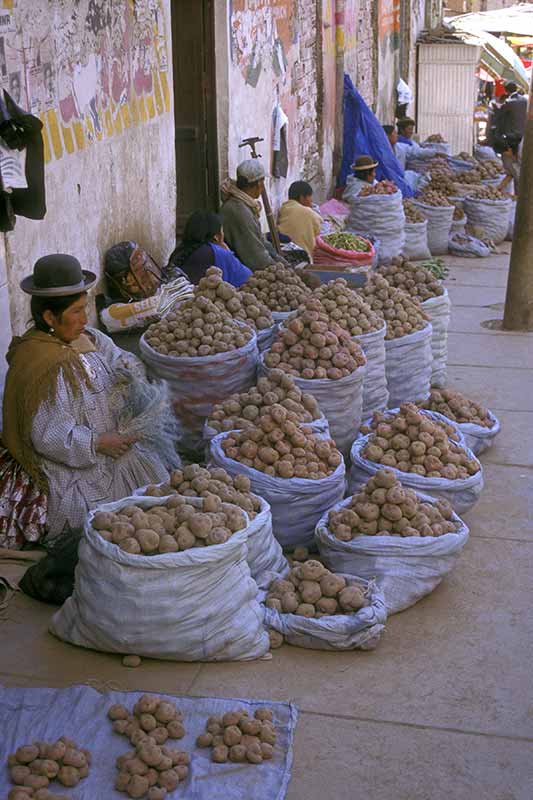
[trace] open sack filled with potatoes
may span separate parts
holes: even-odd
[[[468,528],[456,514],[447,500],[432,498],[401,484],[397,473],[389,469],[379,469],[361,485],[357,491],[325,513],[317,525],[315,537],[321,557],[327,567],[334,572],[355,575],[368,580],[374,579],[383,593],[388,613],[397,613],[411,606],[434,589],[454,566],[468,538]]]
[[[270,631],[271,646],[274,650],[284,642],[297,646],[311,649],[332,650],[375,649],[384,630],[386,611],[383,593],[373,580],[367,581],[350,575],[334,574],[316,559],[309,559],[300,564],[295,562],[286,576],[278,576],[271,582],[265,595],[265,624]]]
[[[109,504],[89,513],[80,547],[73,594],[53,617],[50,628],[52,633],[67,642],[105,652],[128,653],[169,660],[196,661],[241,660],[259,658],[269,650],[269,640],[262,624],[263,614],[257,598],[258,588],[251,576],[247,560],[249,517],[243,509],[232,503],[225,503],[214,493],[201,498],[174,495],[170,497],[131,497]]]

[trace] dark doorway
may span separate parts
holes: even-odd
[[[176,223],[177,237],[181,235],[186,220],[194,210],[204,208],[215,211],[218,207],[218,176],[215,73],[214,0],[171,0],[173,62],[177,205]]]

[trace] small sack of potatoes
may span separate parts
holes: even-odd
[[[419,409],[417,405],[410,403],[404,403],[397,409],[392,409],[386,412],[375,412],[370,420],[365,424],[361,426],[360,433],[364,435],[370,434],[375,432],[379,424],[384,423],[393,426],[394,430],[401,432],[406,432],[409,426],[407,423],[407,416],[411,412],[420,410],[423,414],[423,409]],[[438,418],[436,414],[427,413],[426,416],[433,421],[444,430],[447,436],[453,441],[457,443],[462,443],[462,438],[457,426],[445,418]],[[398,419],[404,419],[406,422],[396,422],[395,426],[392,424]]]
[[[227,762],[253,764],[260,764],[265,760],[270,760],[275,756],[276,732],[272,711],[267,708],[260,708],[255,711],[254,716],[250,717],[247,711],[241,710],[225,713],[222,717],[218,716],[209,717],[206,724],[206,731],[197,738],[196,745],[201,748],[211,748],[211,761],[220,764]]]
[[[431,298],[444,294],[444,288],[441,283],[434,275],[431,270],[410,262],[406,259],[399,257],[392,260],[391,264],[378,267],[379,274],[385,277],[392,286],[403,290],[411,296],[417,298],[421,303]]]
[[[457,424],[459,430],[464,437],[465,442],[475,455],[479,455],[489,448],[500,431],[500,423],[496,416],[481,404],[466,397],[456,390],[449,388],[438,389],[434,388],[431,392],[428,400],[420,405],[432,411],[443,415],[450,420]]]
[[[261,303],[274,312],[288,312],[296,309],[311,291],[294,269],[288,268],[281,264],[275,264],[255,272],[240,288],[241,293],[251,293]]]
[[[387,324],[386,340],[396,339],[422,329],[426,326],[429,319],[422,309],[418,301],[410,297],[406,292],[392,286],[386,278],[379,274],[374,274],[367,277],[367,281],[358,291],[371,308],[385,320]]]
[[[379,330],[384,326],[382,317],[375,313],[362,297],[349,287],[348,282],[344,279],[340,278],[324,284],[312,293],[318,299],[330,319],[353,337],[364,335]]]
[[[232,317],[248,324],[258,331],[264,330],[273,326],[274,322],[270,309],[253,294],[245,291],[240,291],[231,284],[222,279],[223,271],[216,267],[210,267],[195,289],[195,297],[205,297],[221,310]]]
[[[55,781],[68,788],[75,788],[80,781],[88,776],[91,762],[91,753],[86,748],[81,748],[72,740],[64,736],[55,742],[37,742],[19,747],[14,754],[8,756],[8,766],[10,778],[15,787],[9,793],[8,800],[52,800],[59,797],[48,790],[49,785]]]

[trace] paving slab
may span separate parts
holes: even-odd
[[[385,635],[375,651],[367,653],[328,653],[285,646],[274,652],[272,663],[255,663],[245,672],[235,664],[204,665],[191,687],[191,694],[208,695],[220,692],[227,696],[252,696],[294,700],[302,710],[393,722],[401,722],[502,735],[533,737],[533,672],[529,666],[533,657],[533,619],[530,612],[533,543],[471,537],[455,570],[432,594],[407,611],[389,618]]]
[[[489,408],[498,408],[513,411],[533,411],[533,373],[527,369],[460,366],[450,365],[447,372],[447,385],[452,387],[479,401]]]
[[[482,454],[482,463],[521,465],[533,467],[533,411],[528,412],[508,411],[493,409],[500,422],[502,427],[492,446]],[[531,490],[533,494],[533,477]]]
[[[451,332],[448,336],[448,364],[472,365],[479,367],[511,367],[533,369],[533,342],[530,338],[525,336],[520,338],[502,336],[490,338],[483,333],[477,334],[460,334]]]
[[[507,271],[491,269],[485,269],[474,266],[469,269],[454,269],[448,277],[445,282],[448,289],[452,286],[467,286],[494,287],[499,288],[506,287],[507,283]]]
[[[505,331],[483,327],[481,323],[492,320],[502,320],[503,316],[503,309],[499,311],[483,307],[475,308],[464,306],[452,305],[449,332],[462,333],[482,333],[486,336],[504,336],[508,338],[513,338],[518,336],[533,339],[533,332],[517,331]]]
[[[502,287],[498,288],[473,286],[460,286],[448,284],[447,286],[450,299],[453,305],[475,307],[484,307],[499,303],[503,303],[505,299],[505,289]]]
[[[509,257],[504,253],[500,254],[496,254],[483,258],[473,258],[449,256],[444,256],[444,262],[452,274],[454,270],[463,269],[467,270],[477,268],[492,269],[504,272],[509,268]]]
[[[483,465],[485,488],[475,506],[468,512],[463,515],[473,537],[488,537],[500,539],[512,539],[533,542],[533,468],[503,466],[489,463],[484,453],[481,457]]]
[[[474,736],[420,728],[332,718],[302,714],[296,731],[293,776],[286,800],[359,800],[366,797],[372,800],[531,800],[533,781],[532,743],[484,736]]]

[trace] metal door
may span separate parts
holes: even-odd
[[[214,0],[171,0],[173,60],[177,205],[176,216],[177,236],[181,234],[187,218],[195,209],[206,209],[215,210],[218,206],[218,181],[214,37]]]

